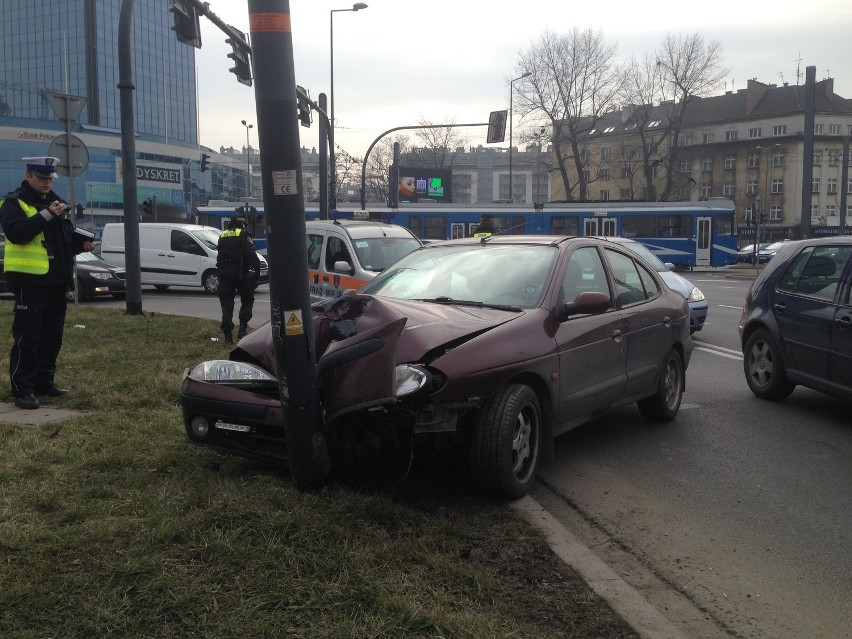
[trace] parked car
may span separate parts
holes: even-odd
[[[636,402],[643,418],[656,421],[674,420],[679,410],[693,344],[689,328],[689,309],[684,297],[667,286],[655,269],[617,243],[588,237],[496,236],[435,242],[415,250],[355,292],[313,304],[311,320],[318,362],[316,383],[333,470],[375,452],[383,460],[403,459],[406,469],[413,454],[463,451],[475,483],[484,491],[510,499],[523,495],[533,482],[540,462],[550,456],[553,438],[614,408]],[[268,323],[241,340],[228,359],[200,363],[185,374],[179,392],[185,429],[190,442],[227,452],[279,462],[288,461],[281,396],[290,396],[286,381],[279,387],[272,328]],[[303,326],[295,313],[283,324]]]
[[[688,301],[690,312],[690,329],[692,333],[702,329],[708,313],[708,303],[702,291],[691,282],[674,271],[674,265],[664,263],[645,245],[632,239],[617,237],[606,238],[623,246],[642,258],[657,271],[669,287],[681,293]]]
[[[767,247],[769,243],[762,243],[757,246],[757,251],[755,251],[755,244],[750,244],[739,249],[736,262],[739,263],[746,263],[755,264],[755,256],[756,252]]]
[[[852,236],[840,236],[789,242],[783,245],[751,286],[745,302],[739,328],[744,358],[743,363],[746,380],[753,393],[762,399],[781,400],[789,396],[798,384],[852,401],[852,304],[849,298],[852,281]]]
[[[125,269],[111,264],[91,252],[85,252],[78,255],[76,259],[77,267],[77,287],[79,300],[90,300],[99,295],[111,295],[118,299],[124,299],[126,292],[126,276]],[[3,267],[5,254],[5,236],[0,235],[0,292],[9,293],[5,271]],[[73,300],[73,292],[70,296]]]
[[[758,263],[766,263],[786,244],[791,240],[781,240],[783,241],[774,242],[765,246],[758,251]]]

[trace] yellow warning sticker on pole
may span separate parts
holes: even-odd
[[[289,336],[303,335],[304,329],[301,310],[294,310],[290,311],[286,311],[285,334]]]

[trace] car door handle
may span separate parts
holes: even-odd
[[[779,313],[783,314],[786,309],[786,305],[782,303],[777,303],[773,305],[774,310]]]
[[[621,339],[622,335],[622,331],[619,329],[615,329],[614,331],[613,329],[612,337],[615,341],[619,341]]]
[[[667,328],[671,326],[672,322],[672,318],[669,316],[664,316],[662,322]]]
[[[852,317],[848,316],[844,316],[836,320],[837,323],[842,330],[852,328]]]

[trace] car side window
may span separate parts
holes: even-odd
[[[346,246],[342,239],[331,235],[328,239],[326,247],[326,270],[330,272],[334,272],[334,264],[338,261],[344,261],[352,265],[352,259]]]
[[[563,279],[561,299],[565,302],[572,302],[583,292],[599,292],[609,295],[609,289],[606,278],[606,272],[598,252],[594,247],[585,247],[575,250],[571,255]]]
[[[204,251],[193,238],[183,231],[177,230],[171,230],[171,250],[178,252],[200,255],[205,255]]]
[[[851,252],[852,248],[844,246],[819,246],[809,252],[805,251],[795,259],[779,281],[779,289],[828,301],[833,301],[840,281],[840,277]]]
[[[323,236],[320,234],[314,234],[308,233],[306,237],[307,245],[308,269],[317,270],[320,268],[320,261]]]
[[[647,269],[632,258],[614,250],[606,249],[608,259],[610,263],[616,286],[616,293],[623,306],[634,304],[655,298],[661,293],[656,281]]]

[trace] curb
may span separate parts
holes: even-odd
[[[583,544],[536,501],[528,495],[508,504],[531,525],[543,533],[548,544],[558,558],[577,572],[595,593],[605,600],[643,639],[687,639],[685,635],[655,608],[637,591],[623,580],[604,562]]]

